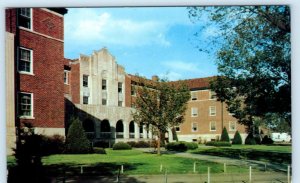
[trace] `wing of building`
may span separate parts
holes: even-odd
[[[135,76],[126,73],[125,68],[117,64],[115,57],[109,53],[107,48],[95,51],[90,55],[79,55],[78,59],[72,60],[64,58],[64,16],[68,10],[64,8],[20,8],[16,9],[6,9],[6,83],[6,99],[7,153],[12,154],[11,149],[15,147],[17,129],[22,127],[22,123],[31,123],[37,133],[47,135],[59,134],[65,136],[69,125],[69,121],[72,116],[79,117],[89,139],[94,143],[106,143],[110,145],[118,141],[149,141],[154,137],[151,128],[135,123],[132,117],[132,106],[135,96],[134,86],[138,84]],[[185,122],[176,128],[179,140],[203,142],[220,139],[222,127],[227,127],[231,139],[237,129],[245,139],[246,133],[245,127],[238,124],[236,119],[226,110],[226,106],[217,101],[214,94],[209,88],[209,78],[197,78],[185,81],[191,90],[191,96],[185,116]],[[169,140],[174,139],[170,130],[168,134]],[[149,81],[157,82],[157,77],[155,76]]]

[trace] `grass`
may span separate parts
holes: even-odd
[[[167,169],[168,173],[173,174],[182,174],[193,173],[193,165],[196,161],[196,169],[197,173],[207,173],[207,167],[210,167],[212,173],[223,173],[223,164],[216,163],[187,158],[178,157],[172,154],[164,154],[160,156],[149,153],[144,153],[138,150],[125,150],[115,151],[107,148],[107,154],[95,154],[73,155],[51,155],[42,159],[43,164],[46,169],[48,174],[55,176],[61,175],[64,171],[69,173],[71,175],[76,175],[80,174],[82,165],[86,175],[112,175],[117,174],[119,168],[122,164],[124,167],[124,174],[136,175],[147,174],[162,174]],[[248,172],[248,167],[232,166],[227,166],[227,172],[238,173]],[[163,172],[160,171],[161,164],[163,167]],[[9,161],[13,161],[10,157]]]

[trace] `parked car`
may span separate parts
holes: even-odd
[[[271,133],[271,139],[275,142],[291,142],[291,136],[287,133]]]

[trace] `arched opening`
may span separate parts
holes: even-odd
[[[129,138],[134,138],[135,136],[135,132],[134,121],[131,121],[129,125]]]
[[[140,122],[139,129],[140,138],[144,138],[143,131],[144,133],[144,125],[145,124],[141,123]]]
[[[116,138],[124,138],[124,127],[123,122],[124,121],[121,120],[117,121],[116,126]]]
[[[109,139],[111,138],[111,135],[110,124],[108,120],[103,120],[102,122],[101,120],[100,126],[100,130],[101,130],[100,134],[100,138]]]
[[[85,119],[82,124],[83,127],[85,132],[88,139],[94,139],[95,137],[95,133],[94,122],[93,120],[88,118],[89,119]]]

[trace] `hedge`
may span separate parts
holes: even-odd
[[[230,147],[231,145],[231,143],[230,142],[220,141],[212,141],[208,142],[204,145],[209,146],[223,147],[226,146]]]
[[[124,142],[119,142],[113,145],[113,150],[129,150],[133,148],[128,144]]]

